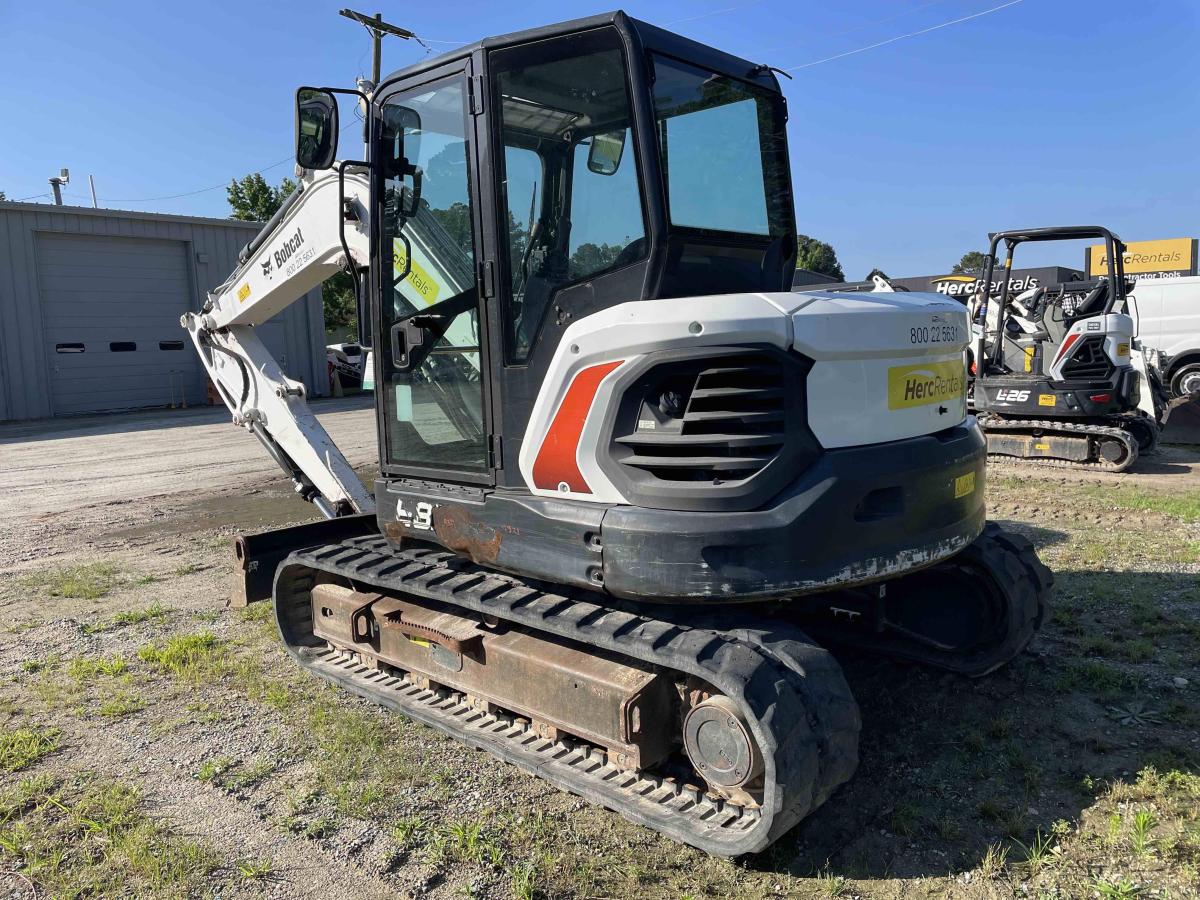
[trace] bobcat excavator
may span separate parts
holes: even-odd
[[[973,377],[971,401],[987,437],[990,455],[1061,467],[1122,471],[1130,467],[1141,453],[1154,450],[1166,411],[1166,398],[1156,366],[1136,340],[1135,320],[1123,267],[1124,244],[1108,229],[1098,226],[1065,226],[1007,231],[993,234],[980,285],[969,306],[975,326],[970,357]],[[1041,286],[1013,297],[1008,276],[1016,248],[1024,243],[1077,240],[1095,237],[1105,242],[1109,271],[1093,280]],[[1007,249],[998,297],[992,298],[992,279],[1001,243]]]
[[[242,266],[183,322],[235,423],[251,431],[327,520],[238,539],[247,600],[272,598],[279,631],[294,660],[306,670],[676,839],[725,857],[763,850],[824,801],[856,769],[860,714],[837,663],[821,643],[851,646],[973,677],[989,673],[1021,652],[1041,623],[1052,578],[1027,541],[984,521],[985,438],[966,409],[967,314],[958,302],[932,294],[793,294],[788,289],[797,251],[783,99],[773,71],[615,12],[481,41],[352,90],[302,87],[297,96],[299,189],[244,252]],[[369,491],[307,408],[304,385],[285,377],[253,329],[341,268],[358,278],[375,379],[381,471]],[[366,160],[337,159],[338,94],[351,94],[365,111]]]

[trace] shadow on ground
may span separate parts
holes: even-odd
[[[194,406],[186,409],[158,409],[83,415],[15,422],[0,422],[0,445],[77,437],[144,432],[191,426],[229,423],[231,413],[223,406]],[[326,398],[310,400],[310,406],[317,415],[369,408],[373,405],[373,394],[364,394],[340,399]]]
[[[1120,642],[1111,643],[1116,659],[1080,652],[1068,622],[1083,636],[1098,633],[1131,636],[1153,632],[1159,653],[1195,652],[1194,602],[1200,599],[1194,574],[1065,572],[1056,575],[1061,607],[1029,649],[1008,667],[977,681],[847,652],[837,654],[861,709],[863,722],[859,768],[854,778],[771,850],[748,862],[749,868],[805,876],[824,871],[854,879],[940,876],[978,868],[993,843],[1016,840],[1028,845],[1039,831],[1048,835],[1057,820],[1077,820],[1111,781],[1134,781],[1142,768],[1200,772],[1200,748],[1194,740],[1197,710],[1153,659],[1134,663],[1123,657]],[[1161,612],[1182,600],[1178,614]],[[1133,722],[1120,723],[1132,710]]]

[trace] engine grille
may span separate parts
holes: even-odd
[[[751,352],[744,355],[702,360],[672,367],[658,383],[652,383],[633,431],[615,438],[616,443],[630,452],[621,455],[620,463],[666,482],[706,482],[715,484],[750,479],[779,454],[787,440],[788,389],[783,360]],[[678,399],[676,408],[661,398],[671,392]]]
[[[1062,366],[1063,378],[1101,380],[1108,379],[1113,370],[1112,362],[1104,351],[1104,338],[1100,336],[1089,336],[1084,339],[1072,355]]]

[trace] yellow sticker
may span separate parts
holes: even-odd
[[[1128,356],[1130,352],[1130,348],[1129,344],[1125,343],[1120,343],[1117,347],[1117,354],[1120,356]]]
[[[1038,400],[1039,406],[1054,407],[1056,404],[1056,397],[1052,394],[1039,394]]]
[[[965,398],[966,381],[964,362],[960,359],[949,361],[906,365],[888,368],[888,409],[904,409]]]
[[[954,484],[954,495],[955,499],[961,498],[974,492],[975,488],[975,472],[970,472],[963,475],[956,477]]]
[[[1035,443],[1034,446],[1035,449],[1041,451],[1049,451],[1051,446],[1047,443]]]
[[[413,636],[405,636],[410,643],[424,647],[429,648],[433,646],[433,642],[431,641]]]
[[[248,283],[244,283],[239,289],[237,294],[239,302],[244,302],[249,297],[251,290]]]
[[[1035,347],[1026,347],[1024,350],[1024,371],[1028,373],[1032,371],[1032,364],[1035,352]]]
[[[436,303],[440,289],[438,282],[421,266],[413,259],[409,268],[408,273],[404,280],[414,289],[421,300],[427,305],[432,305]],[[406,267],[406,251],[403,242],[394,239],[394,270],[397,274],[404,271]]]

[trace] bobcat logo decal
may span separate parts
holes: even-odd
[[[260,264],[262,268],[262,273],[264,277],[272,278],[272,260],[269,256],[267,259],[263,260]]]

